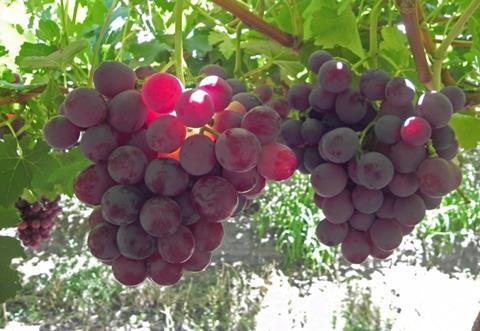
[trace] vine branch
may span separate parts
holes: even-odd
[[[286,47],[290,48],[295,49],[295,38],[291,35],[280,30],[254,14],[247,8],[236,0],[210,0],[230,13],[240,20],[246,25],[254,29],[280,44]]]
[[[399,8],[401,16],[405,26],[407,38],[413,55],[415,64],[417,68],[418,79],[429,89],[432,89],[432,75],[430,71],[422,41],[422,34],[420,29],[417,11],[417,0],[397,0],[397,5]]]

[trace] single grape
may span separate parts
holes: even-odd
[[[448,98],[452,105],[454,113],[455,112],[460,112],[464,109],[466,102],[466,96],[463,90],[456,86],[447,86],[441,90],[441,93],[445,95]]]
[[[201,219],[200,215],[195,211],[193,204],[191,193],[190,191],[184,191],[181,195],[174,197],[174,199],[180,207],[182,219],[182,225],[189,225],[193,224],[197,222]]]
[[[65,100],[65,113],[70,122],[71,122],[78,127],[83,128],[88,128],[99,124],[103,122],[107,116],[107,109],[106,104],[103,98],[96,90],[87,88],[77,88],[68,94],[67,98]]]
[[[163,260],[159,253],[155,253],[146,260],[148,277],[157,284],[164,286],[169,286],[174,285],[179,282],[183,275],[182,268],[182,264],[175,264],[169,263]]]
[[[139,223],[140,222],[133,222],[135,223],[121,225],[118,230],[116,239],[119,251],[124,256],[130,259],[138,260],[142,260],[148,257],[154,253],[156,248],[156,239],[149,235]]]
[[[415,111],[417,115],[422,117],[429,122],[433,129],[437,129],[447,125],[453,113],[453,107],[450,101],[444,94],[435,92],[425,92],[419,99]]]
[[[381,207],[376,213],[377,217],[380,218],[386,218],[390,219],[395,217],[394,209],[394,205],[396,200],[396,197],[388,193],[384,193],[384,199],[383,203]]]
[[[227,79],[226,81],[230,86],[232,90],[232,94],[234,95],[240,93],[246,92],[246,87],[244,83],[240,80],[231,78],[232,79]]]
[[[81,139],[80,144],[80,149],[86,158],[94,162],[107,161],[110,155],[119,145],[118,141],[119,139],[117,133],[107,124],[103,124],[98,126],[92,127],[86,130]]]
[[[149,190],[156,194],[160,194],[166,196],[175,196],[180,194],[187,189],[189,182],[189,176],[181,167],[178,161],[171,159],[156,159],[151,162],[146,169],[145,174],[145,183]]]
[[[370,189],[381,189],[385,187],[389,184],[393,177],[394,173],[394,168],[392,162],[385,156],[377,152],[369,152],[362,155],[358,163],[358,178],[362,184],[366,187]]]
[[[336,163],[346,163],[355,156],[359,147],[359,140],[356,132],[348,128],[344,127],[335,129],[325,134],[322,138],[319,144],[322,150],[321,152],[319,148],[320,155],[322,155],[322,151],[324,155],[327,160]]]
[[[175,107],[176,114],[179,120],[189,127],[195,128],[199,128],[210,122],[215,112],[215,108],[213,99],[206,91],[199,89],[193,89],[183,93],[179,99]]]
[[[320,68],[318,72],[318,81],[321,86],[326,90],[333,93],[337,93],[341,92],[345,90],[350,86],[352,79],[352,74],[350,69],[346,63],[339,61],[335,60],[331,60],[324,63]]]
[[[243,104],[237,101],[233,101],[229,103],[229,104],[225,109],[225,111],[232,111],[237,113],[243,116],[247,113],[247,110]]]
[[[150,76],[156,73],[156,72],[152,67],[148,66],[140,66],[134,70],[136,77],[140,80],[144,80]]]
[[[136,147],[140,149],[143,153],[149,162],[150,161],[151,161],[157,157],[157,152],[156,152],[149,147],[146,137],[146,129],[142,129],[132,134],[127,142],[127,145]]]
[[[227,107],[230,102],[233,95],[233,92],[229,84],[223,79],[217,76],[208,76],[202,79],[198,85],[198,88],[208,93],[213,101],[215,112],[221,112]]]
[[[356,210],[360,211],[360,212],[368,214],[372,214],[379,210],[383,204],[384,197],[381,190],[369,189],[362,186],[356,186],[352,191],[352,202]]]
[[[455,139],[451,146],[444,150],[437,150],[438,156],[444,159],[449,160],[453,159],[458,153],[459,149],[459,144],[457,140]]]
[[[43,130],[44,138],[48,145],[53,148],[58,149],[67,149],[74,146],[78,142],[80,135],[80,129],[72,123],[64,116],[56,116],[49,120],[45,126]]]
[[[215,146],[215,154],[218,161],[222,167],[228,170],[236,172],[244,172],[252,169],[256,166],[259,159],[262,148],[259,141],[253,133],[241,128],[233,128],[225,131],[218,137]]]
[[[352,158],[347,164],[347,173],[350,180],[354,183],[358,185],[363,185],[358,177],[358,163],[356,159],[354,158]]]
[[[243,92],[241,93],[236,94],[232,97],[232,101],[236,101],[242,104],[245,108],[247,112],[253,108],[262,104],[260,99],[254,95],[250,93]]]
[[[305,168],[305,169],[308,173],[312,173],[318,165],[325,163],[325,160],[319,155],[317,146],[309,146],[305,148],[303,155],[303,164]],[[301,161],[302,163],[302,160],[298,160],[298,156],[297,159],[297,166]]]
[[[363,232],[351,230],[346,237],[342,243],[341,247],[341,251],[344,258],[350,263],[359,264],[365,261],[369,255],[371,251],[367,235]]]
[[[349,217],[348,223],[350,226],[352,228],[359,231],[367,231],[375,221],[375,214],[368,214],[357,211],[356,210],[350,218]]]
[[[415,172],[420,164],[426,157],[426,150],[424,146],[413,146],[401,141],[391,146],[389,157],[393,164],[396,171],[402,173],[410,173]]]
[[[386,86],[390,79],[390,77],[388,73],[380,69],[369,69],[362,73],[359,84],[360,90],[363,96],[372,101],[381,100],[385,100],[385,90]]]
[[[386,85],[385,90],[385,94],[386,100],[394,106],[399,107],[404,106],[412,102],[415,95],[415,87],[413,83],[409,80],[405,78],[401,77],[395,77],[390,80]]]
[[[349,125],[357,123],[366,115],[367,111],[367,104],[365,100],[362,95],[358,92],[351,89],[346,89],[346,90],[338,94],[335,101],[335,110],[340,120]]]
[[[147,107],[144,102],[140,93],[135,90],[129,90],[117,94],[108,104],[108,121],[113,128],[118,131],[124,133],[132,133],[138,131],[145,123],[147,116]]]
[[[325,198],[322,204],[322,209],[325,216],[330,222],[337,224],[343,223],[347,221],[353,215],[354,211],[354,207],[351,198],[351,194],[349,190],[345,189],[339,194],[333,197]]]
[[[430,210],[437,209],[441,204],[443,198],[441,197],[429,197],[419,190],[415,193],[415,194],[421,197],[425,204],[426,210]]]
[[[419,196],[415,194],[405,198],[396,198],[394,205],[394,213],[395,217],[401,224],[409,226],[413,226],[417,224],[424,218],[426,208],[423,199]]]
[[[103,217],[101,211],[101,207],[95,207],[97,208],[93,209],[88,219],[88,224],[90,229],[91,229],[97,225],[106,223],[106,221]]]
[[[285,142],[287,144],[291,146],[298,146],[304,144],[303,138],[301,134],[302,123],[300,120],[288,119],[281,124],[281,136]]]
[[[173,75],[166,73],[157,73],[148,77],[142,87],[142,97],[147,107],[155,112],[165,114],[173,111],[178,100],[182,94],[183,90],[182,83]]]
[[[180,225],[181,225],[182,219],[180,206],[173,200],[169,198],[160,196],[156,196],[146,201],[141,209],[139,217],[141,225],[149,235],[162,238],[162,237],[166,237],[175,233]]]
[[[379,219],[381,218],[375,220],[375,221],[368,231],[370,238],[374,246],[382,250],[386,251],[390,251],[396,248],[401,244],[403,236],[403,232],[401,226],[395,221],[391,219]]]
[[[426,195],[432,197],[441,197],[447,195],[452,189],[454,181],[449,162],[441,158],[436,158],[432,159],[425,159],[418,168],[417,174],[420,184],[420,190]]]
[[[316,236],[321,243],[327,246],[335,246],[341,243],[346,237],[349,231],[349,227],[347,223],[338,224],[330,223],[327,219],[323,219],[316,228]]]
[[[278,98],[280,99],[273,99],[267,102],[265,105],[270,107],[276,111],[282,119],[287,119],[291,109],[289,104],[288,101],[282,98]]]
[[[381,105],[380,109],[378,113],[379,117],[390,115],[395,116],[401,119],[402,120],[404,120],[409,117],[414,116],[414,105],[411,103],[405,104],[407,105],[397,106],[393,105],[392,103],[387,100],[386,100],[381,103]]]
[[[188,260],[192,255],[194,251],[195,247],[195,239],[191,231],[187,227],[180,225],[177,231],[173,234],[169,236],[164,238],[158,239],[158,251],[161,255],[162,259],[169,263],[182,263]]]
[[[295,109],[301,111],[305,111],[310,107],[309,100],[309,96],[313,88],[308,84],[304,83],[300,83],[293,86],[288,90],[287,97],[290,106]]]
[[[222,133],[228,129],[233,128],[237,128],[241,127],[243,117],[240,113],[229,110],[225,110],[221,112],[214,115],[214,122],[213,129],[218,132]]]
[[[192,200],[195,210],[202,216],[212,222],[222,221],[230,217],[234,211],[238,202],[237,192],[232,184],[222,177],[214,176],[207,176],[199,179],[194,185],[192,189]]]
[[[408,174],[403,174],[396,172],[392,180],[388,185],[388,188],[392,194],[398,197],[407,197],[415,193],[418,189],[420,184],[416,174],[412,173]]]
[[[256,86],[254,90],[254,94],[255,94],[258,96],[262,103],[265,103],[269,101],[272,97],[273,96],[273,92],[272,88],[266,85],[259,85],[261,86]]]
[[[210,263],[211,259],[211,252],[206,252],[195,249],[194,253],[192,255],[186,262],[182,263],[182,267],[186,270],[192,272],[198,272],[202,271],[206,269]]]
[[[131,146],[121,146],[113,151],[108,160],[107,166],[111,178],[120,184],[135,184],[139,182],[143,179],[146,166],[147,166],[147,159],[143,153],[139,148]]]
[[[331,163],[324,163],[317,166],[313,171],[310,178],[311,183],[317,194],[323,197],[333,197],[341,193],[345,188],[348,182],[348,178],[344,168],[338,165]]]
[[[74,189],[75,195],[82,203],[93,205],[100,205],[103,194],[110,188],[115,185],[115,183],[108,173],[107,166],[103,164],[94,164],[83,170],[76,178],[74,184]]]
[[[227,79],[227,75],[225,71],[221,66],[214,64],[207,64],[200,69],[199,74],[199,75],[212,76],[217,76],[223,79]]]
[[[115,225],[121,225],[135,222],[138,216],[141,207],[143,203],[143,195],[140,190],[133,186],[125,185],[116,185],[108,189],[104,194],[101,201],[103,217],[109,222]]]
[[[377,247],[372,243],[370,243],[370,246],[371,250],[370,255],[376,259],[384,260],[391,256],[393,252],[393,250],[391,251],[384,251]]]
[[[101,63],[95,71],[94,70],[93,80],[95,87],[100,93],[110,98],[111,98],[124,91],[135,89],[136,75],[134,71],[125,64],[115,61],[109,61]]]
[[[321,121],[311,118],[307,118],[303,123],[301,129],[301,135],[305,143],[313,145],[318,143],[320,139],[326,131],[324,126]]]
[[[117,246],[116,239],[118,227],[107,223],[101,223],[91,228],[90,232],[88,236],[87,243],[89,249],[92,255],[99,259],[104,260],[110,261],[115,259],[120,256],[120,252]]]
[[[117,281],[124,285],[129,286],[133,286],[137,285],[141,283],[146,279],[147,273],[147,269],[146,264],[144,260],[135,260],[122,256],[121,256],[113,261],[112,268],[113,274]]]
[[[263,192],[264,189],[266,184],[266,180],[264,177],[260,176],[259,180],[256,185],[253,189],[247,192],[242,194],[246,199],[251,200],[258,198]]]
[[[246,114],[241,123],[241,127],[253,133],[257,137],[261,144],[268,144],[276,141],[280,133],[281,129],[281,119],[279,115],[271,108],[267,106],[258,106],[253,108]]]
[[[321,50],[317,50],[310,55],[308,59],[308,66],[311,71],[315,74],[317,74],[322,65],[328,61],[332,60],[333,58],[331,54],[325,51]]]
[[[315,111],[323,113],[333,109],[337,95],[336,93],[330,92],[321,86],[315,86],[311,92],[309,96],[309,104]]]
[[[451,147],[455,142],[455,133],[451,126],[448,126],[448,125],[441,128],[432,130],[432,136],[431,134],[433,145],[437,151],[443,151]]]
[[[216,164],[215,149],[214,142],[205,135],[197,134],[187,138],[180,149],[180,164],[187,173],[194,176],[199,176],[206,175],[214,169]]]
[[[399,117],[392,115],[386,115],[379,118],[375,124],[374,129],[375,135],[377,139],[381,142],[385,144],[394,144],[400,140],[400,129],[402,126],[402,121]]]
[[[297,165],[296,157],[292,150],[288,146],[278,143],[272,143],[263,146],[258,160],[257,169],[260,175],[268,180],[277,181],[281,181],[290,178],[293,174]]]
[[[245,193],[253,189],[256,185],[259,180],[260,176],[256,169],[252,169],[246,172],[240,173],[230,171],[223,168],[222,172],[222,176],[230,182],[234,186],[238,193]]]
[[[212,251],[219,247],[221,244],[224,233],[222,224],[218,223],[214,223],[202,220],[190,226],[190,228],[195,238],[196,248],[200,251]]]
[[[401,128],[400,132],[402,140],[411,145],[416,146],[423,146],[430,139],[432,131],[430,124],[424,119],[420,117],[410,117],[405,120]]]
[[[186,129],[183,123],[178,118],[171,115],[164,115],[153,122],[146,132],[146,139],[149,146],[152,150],[163,153],[170,153],[180,148],[185,139],[186,133]]]

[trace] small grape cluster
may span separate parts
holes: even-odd
[[[451,86],[445,88],[440,92],[430,91],[422,94],[415,103],[416,92],[414,86],[408,79],[401,77],[391,78],[385,71],[378,69],[367,70],[360,75],[358,89],[352,88],[352,71],[346,63],[335,59],[326,51],[318,50],[309,57],[309,68],[318,78],[314,84],[301,83],[292,87],[287,94],[288,104],[300,112],[301,120],[288,119],[282,123],[282,139],[295,151],[299,171],[310,175],[311,183],[315,190],[314,203],[322,210],[325,217],[318,225],[316,234],[320,242],[329,246],[341,245],[342,254],[350,263],[362,263],[369,256],[384,260],[401,244],[403,236],[409,234],[424,217],[427,209],[437,208],[445,195],[459,187],[461,180],[461,173],[457,165],[451,161],[458,152],[458,143],[453,130],[448,124],[453,113],[463,110],[465,103],[465,94],[460,88]]]
[[[36,249],[40,248],[40,242],[49,239],[51,231],[54,225],[55,218],[62,210],[59,204],[60,197],[57,197],[55,200],[51,201],[46,198],[41,198],[41,200],[32,204],[23,199],[19,199],[16,203],[16,207],[19,211],[21,216],[22,222],[17,225],[17,227],[19,234],[19,238],[22,242],[24,246],[30,247]]]
[[[66,149],[78,145],[85,157],[94,163],[79,174],[74,184],[75,196],[84,203],[96,207],[89,218],[90,227],[88,246],[93,256],[112,266],[114,276],[120,283],[131,286],[142,283],[147,277],[159,285],[173,285],[180,280],[184,271],[196,272],[205,269],[210,262],[211,254],[221,243],[223,235],[222,222],[243,210],[248,203],[262,192],[268,180],[279,181],[289,178],[296,170],[296,158],[292,150],[277,141],[281,128],[281,118],[275,110],[262,104],[260,99],[247,91],[241,81],[227,78],[223,69],[215,65],[206,66],[200,72],[203,78],[195,87],[188,89],[173,75],[144,68],[135,72],[126,65],[116,62],[104,62],[93,74],[95,89],[77,88],[70,92],[60,110],[60,115],[50,120],[44,128],[44,137],[50,146],[57,149]],[[139,89],[140,78],[146,78]]]

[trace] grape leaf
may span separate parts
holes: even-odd
[[[0,229],[5,228],[12,227],[19,223],[20,221],[20,216],[19,216],[16,208],[12,206],[10,207],[1,207],[0,205],[0,216],[1,214],[0,223]]]
[[[450,125],[454,130],[460,146],[465,149],[471,149],[475,148],[478,144],[480,140],[480,119],[474,117],[469,115],[459,113],[455,113],[451,118]]]
[[[218,44],[220,51],[226,59],[228,59],[233,55],[235,48],[235,46],[232,39],[231,39],[227,33],[215,31],[214,30],[209,33],[208,38],[208,43],[213,46]]]
[[[57,41],[60,37],[60,30],[58,26],[54,21],[42,19],[41,21],[40,19],[39,25],[37,31],[37,37],[42,40],[48,42],[53,42]]]
[[[18,55],[15,59],[15,64],[20,64],[23,60],[23,59],[27,57],[38,56],[36,57],[46,56],[54,52],[56,49],[55,47],[47,45],[43,43],[39,43],[35,44],[27,42],[26,42],[21,45],[21,47]]]
[[[16,257],[26,258],[25,254],[18,240],[12,237],[0,236],[0,251],[2,252],[0,255],[0,303],[4,302],[8,299],[14,297],[16,293],[21,287],[21,280],[19,272],[10,268],[11,260]]]
[[[8,54],[8,51],[4,46],[0,45],[0,57],[2,57]]]
[[[345,4],[341,4],[334,0],[325,0],[323,1],[312,1],[308,7],[304,10],[303,15],[305,21],[304,26],[304,33],[305,39],[314,38],[315,44],[327,48],[332,48],[336,46],[341,46],[349,49],[362,59],[365,56],[356,22],[356,18],[351,7],[351,3]]]

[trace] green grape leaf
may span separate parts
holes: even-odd
[[[135,58],[144,58],[144,63],[149,64],[157,60],[157,58],[163,53],[167,54],[172,49],[168,45],[157,40],[153,40],[144,43],[136,44],[130,44],[129,50]]]
[[[476,147],[480,141],[480,119],[466,114],[456,113],[451,117],[450,125],[454,130],[460,146],[461,147],[468,150]]]
[[[8,207],[1,207],[0,205],[0,216],[1,214],[0,223],[0,229],[5,228],[12,227],[16,225],[20,222],[20,217],[16,208],[12,206]]]
[[[381,31],[382,39],[379,46],[380,52],[386,55],[395,62],[399,66],[404,66],[409,64],[410,59],[411,55],[410,50],[408,46],[407,39],[405,35],[395,27],[384,27]]]
[[[196,31],[191,38],[187,38],[185,41],[185,49],[190,52],[196,51],[200,54],[204,54],[211,51],[213,47],[209,44],[208,31],[197,30]]]
[[[208,42],[211,46],[218,45],[220,51],[224,57],[228,60],[233,54],[235,50],[235,46],[233,41],[229,36],[227,33],[215,31],[214,30],[209,33],[208,38]]]
[[[334,0],[325,0],[323,1],[312,1],[308,7],[304,10],[303,15],[305,21],[304,26],[304,33],[305,39],[313,38],[316,45],[326,48],[332,48],[336,46],[340,46],[349,49],[362,59],[365,54],[361,41],[355,17],[350,2],[342,4]]]
[[[24,58],[29,57],[41,57],[46,56],[54,52],[56,49],[55,47],[47,45],[43,43],[39,43],[35,44],[27,42],[26,42],[22,44],[18,55],[15,59],[15,63],[19,65],[23,60]]]
[[[72,62],[73,58],[79,53],[86,49],[89,45],[88,41],[81,39],[83,40],[78,40],[71,43],[63,49],[60,49],[48,55],[44,56],[28,56],[24,57],[17,62],[21,66],[34,69],[47,68],[60,68]]]
[[[42,19],[39,23],[37,31],[37,37],[42,40],[48,42],[54,42],[60,39],[60,30],[58,26],[54,21]]]
[[[18,240],[12,237],[0,236],[0,251],[2,252],[0,255],[0,303],[4,302],[8,299],[14,297],[21,288],[21,278],[19,272],[11,268],[11,262],[13,258],[19,257],[26,258],[25,253]]]
[[[23,157],[19,155],[15,138],[8,136],[0,144],[0,162],[2,166],[0,170],[0,181],[2,184],[2,188],[0,191],[0,205],[6,206],[10,205],[17,200],[25,188],[29,186],[32,176],[28,166]]]
[[[2,57],[8,54],[8,51],[4,46],[0,45],[0,57]]]
[[[34,149],[27,155],[26,161],[29,165],[32,170],[32,175],[31,186],[37,189],[46,190],[53,189],[53,184],[48,180],[52,175],[57,172],[57,169],[61,169],[61,165],[59,161],[53,157],[50,153],[50,148],[44,141],[39,141],[36,145]]]
[[[276,60],[298,60],[297,55],[290,49],[282,46],[275,42],[266,39],[261,36],[256,36],[252,34],[242,45],[246,53],[253,54],[261,54]]]

